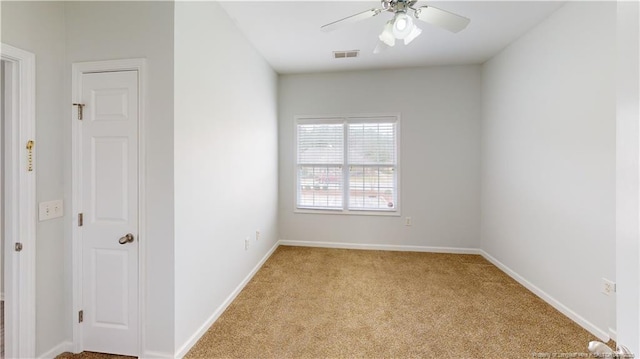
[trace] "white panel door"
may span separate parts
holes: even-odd
[[[81,175],[83,224],[81,228],[83,255],[83,321],[82,326],[84,350],[134,356],[138,355],[138,225],[138,132],[139,112],[138,71],[122,71],[82,74],[82,86],[83,119],[81,123]]]

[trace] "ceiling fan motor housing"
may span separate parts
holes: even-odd
[[[406,12],[407,9],[412,7],[418,0],[381,0],[382,8],[387,11],[394,12]]]

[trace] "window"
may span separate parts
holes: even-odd
[[[366,211],[371,212],[393,213],[398,211],[398,173],[397,158],[398,138],[397,134],[398,116],[371,116],[367,117],[319,118],[297,118],[297,209],[341,211],[345,213]]]

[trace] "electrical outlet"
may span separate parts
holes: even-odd
[[[405,217],[405,226],[411,226],[412,224],[412,218],[410,217]]]
[[[261,234],[259,230],[256,230],[255,238],[257,242],[260,238],[260,236]]]
[[[250,238],[248,237],[246,237],[245,240],[245,246],[244,244],[245,251],[247,251],[249,247]]]
[[[602,293],[608,296],[613,295],[616,291],[616,284],[608,279],[602,278]]]

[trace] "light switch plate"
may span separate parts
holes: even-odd
[[[52,201],[44,202],[39,203],[39,220],[42,221],[58,218],[63,216],[63,200],[56,200]]]

